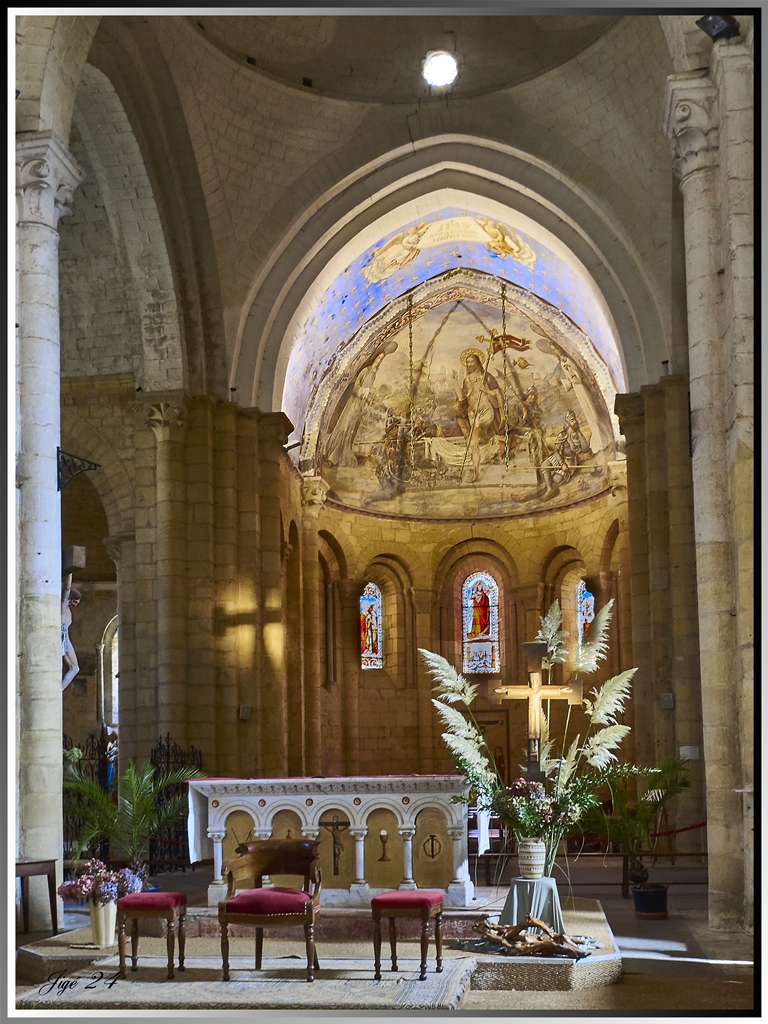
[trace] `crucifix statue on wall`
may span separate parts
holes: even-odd
[[[574,681],[565,686],[543,684],[543,668],[542,664],[547,652],[547,643],[535,641],[522,644],[527,661],[528,684],[502,686],[494,690],[502,699],[526,699],[528,703],[528,731],[527,768],[526,773],[529,779],[541,782],[540,752],[542,709],[542,702],[557,699],[566,699],[570,705],[580,705],[582,701],[583,683]]]

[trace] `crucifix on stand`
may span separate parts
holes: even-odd
[[[535,641],[522,644],[527,661],[528,685],[505,685],[494,690],[502,699],[528,699],[528,743],[526,776],[532,781],[542,781],[543,777],[540,764],[540,753],[542,702],[554,699],[566,699],[570,705],[580,705],[582,701],[583,684],[579,682],[572,682],[567,686],[543,685],[543,673],[542,662],[547,652],[547,643]]]

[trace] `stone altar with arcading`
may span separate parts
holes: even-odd
[[[403,845],[401,889],[415,889],[412,842],[418,815],[427,809],[442,812],[452,844],[452,878],[446,890],[445,906],[470,907],[474,896],[474,887],[469,875],[467,833],[467,803],[454,800],[467,797],[470,788],[464,779],[457,775],[260,779],[200,779],[190,781],[188,827],[190,859],[194,862],[213,857],[214,878],[208,892],[208,904],[213,907],[224,897],[226,888],[222,874],[222,844],[227,832],[227,817],[234,812],[243,810],[253,818],[253,838],[266,839],[272,835],[272,820],[279,811],[291,810],[299,817],[303,836],[311,839],[320,838],[321,818],[332,810],[345,812],[349,823],[348,834],[355,842],[355,877],[348,889],[323,888],[321,903],[325,905],[369,906],[371,897],[384,890],[370,887],[365,877],[364,848],[369,816],[376,810],[385,809],[394,814]]]

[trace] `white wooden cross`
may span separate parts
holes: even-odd
[[[533,779],[540,778],[541,708],[542,702],[554,699],[566,699],[570,705],[581,705],[584,685],[580,682],[572,682],[567,686],[542,685],[542,661],[546,654],[547,648],[546,643],[534,641],[522,645],[528,662],[527,669],[529,681],[528,685],[515,685],[501,686],[493,691],[503,699],[528,699],[528,776]]]

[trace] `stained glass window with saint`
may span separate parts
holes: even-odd
[[[585,581],[581,580],[578,585],[577,592],[577,622],[578,646],[585,646],[591,644],[589,630],[595,616],[595,600],[593,594],[587,589]]]
[[[475,572],[466,578],[462,587],[462,623],[463,673],[495,673],[500,671],[498,585],[492,576],[485,572]]]
[[[382,595],[380,590],[374,583],[370,582],[365,585],[360,601],[360,635],[361,669],[383,669],[383,633],[382,610]]]

